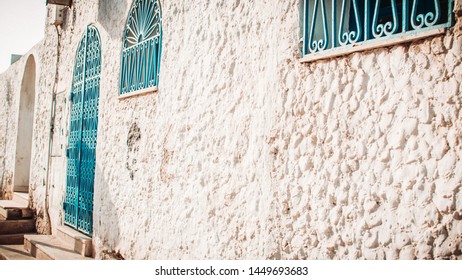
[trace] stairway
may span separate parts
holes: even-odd
[[[31,256],[37,259],[44,260],[92,260],[92,239],[66,226],[62,226],[57,228],[57,233],[55,236],[49,235],[25,235],[24,240],[24,247]]]
[[[28,193],[23,193],[15,192],[13,196],[13,200],[0,200],[0,245],[19,245],[23,244],[25,234],[31,234],[35,233],[35,219],[32,211],[28,207]]]
[[[20,193],[14,193],[13,200],[0,200],[0,260],[92,260],[92,239],[66,226],[58,227],[56,235],[37,235],[35,232],[35,219],[33,213],[28,207],[28,194]]]
[[[91,238],[83,235],[80,233],[66,226],[60,226],[57,231],[57,235],[24,235],[24,245],[0,245],[0,260],[93,260],[92,255],[92,247]]]

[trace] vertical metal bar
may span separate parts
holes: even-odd
[[[408,0],[403,0],[402,6],[403,4],[402,11],[402,30],[403,32],[407,32],[409,30],[408,26],[409,22],[409,15]]]
[[[153,83],[156,87],[158,84],[158,72],[159,74],[158,67],[158,62],[159,56],[156,55],[160,52],[159,51],[160,46],[159,41],[155,40],[152,41],[153,45],[153,51],[155,55],[152,57],[153,63],[152,75],[153,81]]]
[[[143,43],[145,51],[145,54],[143,58],[143,65],[145,65],[145,67],[143,69],[143,82],[144,88],[148,88],[149,86],[149,75],[148,71],[149,63],[148,64],[149,52],[150,48],[149,45],[149,41],[148,41],[143,42]]]
[[[391,0],[392,11],[393,17],[393,29],[388,32],[385,33],[388,35],[395,34],[398,29],[399,25],[398,10],[396,4],[396,0]],[[386,30],[388,28],[384,28],[386,32]]]
[[[418,29],[417,23],[415,22],[417,14],[417,0],[413,0],[412,5],[410,21],[411,25],[413,29]],[[421,20],[423,21],[423,19]],[[421,23],[423,24],[423,22]]]
[[[427,26],[432,26],[436,24],[440,20],[441,14],[441,5],[440,0],[434,0],[435,8],[434,20],[432,22],[428,22],[427,20]]]
[[[159,49],[157,53],[156,74],[155,72],[156,78],[155,86],[158,86],[159,77],[160,73],[160,68],[162,49],[162,33],[163,35],[162,28],[162,18],[160,15],[159,22],[159,35],[158,39]]]
[[[341,12],[339,26],[338,36],[339,44],[343,46],[347,44],[348,42],[348,38],[344,39],[345,33],[343,32],[345,24],[346,10],[346,1],[348,0],[342,0]]]
[[[315,0],[313,8],[312,18],[311,22],[310,31],[309,38],[310,36],[308,47],[309,48],[311,53],[316,52],[317,50],[317,48],[313,48],[312,43],[314,39],[314,33],[316,20],[317,14],[317,10],[318,0]]]
[[[370,26],[370,0],[365,0],[365,6],[364,15],[365,13],[364,22],[364,41],[365,41],[369,40]]]
[[[321,46],[320,45],[320,49],[326,49],[327,46],[329,42],[329,33],[327,16],[326,12],[325,3],[326,0],[321,0],[322,8],[323,22],[323,26],[325,37],[323,43],[325,45]]]
[[[337,15],[336,10],[336,0],[332,0],[332,22],[331,20],[332,28],[332,48],[333,48],[337,47],[337,43],[336,20]]]
[[[448,3],[448,21],[447,23],[448,27],[454,25],[454,15],[453,11],[454,7],[454,0],[449,0]]]
[[[310,0],[304,0],[303,22],[303,55],[309,54],[308,53],[308,44],[309,40],[308,31],[309,30],[308,27],[309,16],[308,11],[309,6],[308,1]]]
[[[125,61],[125,51],[122,51],[122,57],[121,61],[120,76],[119,81],[120,79],[119,90],[119,94],[122,94],[124,90],[123,91],[124,87],[125,73],[126,62]]]
[[[353,36],[348,36],[350,37],[349,39],[351,43],[353,43],[357,42],[360,38],[362,34],[362,30],[360,16],[360,12],[358,6],[357,0],[352,0],[353,7],[355,15],[356,29],[356,35],[355,39]],[[351,35],[354,35],[352,34],[354,33],[350,32]]]

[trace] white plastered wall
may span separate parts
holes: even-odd
[[[56,92],[62,94],[62,134],[57,141],[66,145],[68,120],[68,100],[76,47],[87,25],[95,22],[101,35],[103,58],[95,188],[94,231],[93,237],[97,258],[104,257],[109,252],[118,252],[127,259],[264,259],[269,258],[364,259],[460,258],[462,227],[461,166],[461,51],[462,41],[460,20],[444,35],[415,42],[307,64],[299,63],[299,1],[197,1],[191,2],[161,1],[163,10],[163,52],[158,93],[117,100],[122,32],[131,1],[76,1],[62,30]],[[57,35],[53,27],[48,27],[41,54],[40,90],[47,93],[39,98],[35,124],[40,127],[34,137],[36,152],[32,169],[33,201],[39,215],[39,230],[46,231],[47,224],[44,208],[48,156],[50,112],[55,75]],[[62,222],[62,203],[65,187],[65,149],[58,146],[50,170],[49,189],[51,221],[54,229]],[[129,130],[136,124],[140,133],[139,141],[131,144]],[[129,153],[129,145],[137,145],[136,153]]]

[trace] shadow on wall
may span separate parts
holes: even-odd
[[[102,171],[100,166],[97,163],[95,170],[94,208],[93,213],[93,242],[94,246],[103,250],[96,253],[96,258],[108,260],[119,260],[124,259],[120,252],[116,251],[117,244],[115,244],[116,240],[120,240],[120,227],[119,223],[120,221],[117,210],[111,195],[111,191]]]
[[[120,20],[121,18],[126,19],[127,7],[132,4],[132,0],[100,0],[98,10],[98,21],[105,29],[112,39],[122,39],[124,24],[125,26],[125,20]]]

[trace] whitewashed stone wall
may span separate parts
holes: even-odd
[[[0,73],[0,177],[0,199],[11,199],[13,190],[13,177],[15,165],[15,156],[19,113],[19,105],[21,89],[27,61],[31,56],[38,64],[38,53],[42,47],[40,42],[31,50],[22,56],[22,58],[9,67],[7,71]],[[38,81],[35,85],[38,86]]]
[[[33,204],[39,215],[38,229],[44,233],[62,223],[62,205],[65,187],[65,149],[70,89],[75,51],[86,26],[94,22],[102,37],[103,57],[95,189],[94,240],[97,259],[119,252],[125,259],[366,259],[461,258],[462,214],[461,69],[462,25],[460,21],[443,36],[302,65],[298,48],[299,21],[298,0],[278,1],[200,0],[192,2],[163,0],[163,52],[158,93],[117,100],[122,33],[131,0],[76,0],[62,29],[58,56],[56,29],[48,25],[40,57],[40,84],[36,122],[34,162],[32,173]],[[53,91],[58,99],[51,154],[49,148],[50,121]],[[45,200],[50,206],[50,224],[45,209]],[[59,57],[58,71],[54,68]]]

